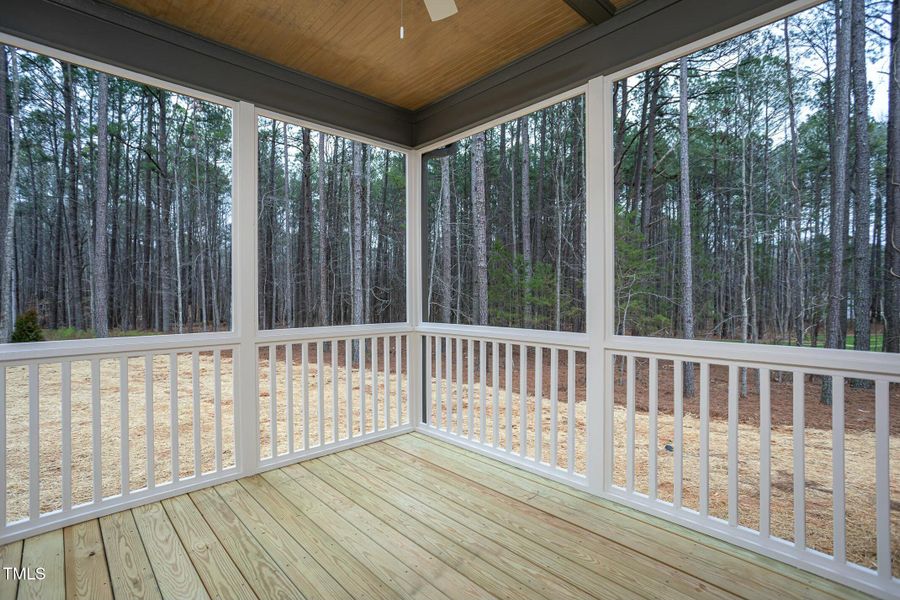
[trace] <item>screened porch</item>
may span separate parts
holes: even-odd
[[[140,0],[14,0],[0,14],[0,193],[0,598],[863,598],[900,596],[900,175],[900,1],[567,0],[350,2],[151,3]]]

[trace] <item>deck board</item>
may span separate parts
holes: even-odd
[[[252,600],[256,596],[198,510],[188,496],[180,496],[163,501],[163,506],[209,595],[213,598],[232,598],[236,600]]]
[[[68,600],[105,600],[113,597],[101,531],[99,521],[93,520],[66,527],[64,531],[65,577],[66,596]]]
[[[284,599],[417,598],[443,600],[460,597],[511,600],[538,598],[663,598],[671,600],[694,598],[863,598],[867,596],[779,562],[421,434],[408,434],[88,521],[0,547],[2,566],[44,567],[48,576],[42,581],[0,580],[0,600],[19,598],[195,598]]]
[[[313,474],[346,497],[350,498],[367,512],[381,519],[407,538],[414,540],[431,556],[441,560],[497,598],[504,600],[518,600],[533,593],[526,585],[454,540],[450,530],[439,531],[409,515],[373,493],[367,488],[321,461],[289,467],[283,470],[293,476],[298,471]]]
[[[215,489],[204,489],[190,494],[191,499],[233,562],[260,599],[289,600],[303,596],[288,574],[284,572],[272,555],[276,551],[270,546],[267,550],[249,528],[220,496]],[[303,565],[302,560],[298,558],[294,564]]]
[[[21,568],[26,570],[26,578],[19,582],[17,598],[21,600],[62,600],[65,596],[64,542],[62,530],[54,530],[25,540],[22,553]],[[37,569],[43,569],[44,575],[42,579],[38,574]]]
[[[536,540],[548,550],[566,558],[592,572],[617,582],[638,595],[649,593],[674,599],[732,598],[736,596],[650,558],[621,544],[616,543],[557,518],[530,505],[500,494],[476,482],[439,468],[422,468],[424,462],[418,462],[389,445],[380,445],[376,447],[359,449],[360,453],[411,481],[418,481],[443,497],[460,505],[531,540]],[[658,577],[649,579],[641,574],[654,570]]]
[[[404,564],[390,551],[380,546],[344,518],[317,499],[297,490],[287,482],[282,481],[282,489],[278,490],[270,484],[262,485],[263,478],[254,478],[254,483],[260,483],[260,489],[272,494],[281,494],[287,500],[306,514],[323,529],[323,531],[342,547],[355,549],[354,555],[373,574],[402,597],[417,597],[430,600],[451,600],[447,596],[440,592],[416,571]]]
[[[0,566],[11,568],[18,569],[21,564],[23,543],[22,540],[0,547]],[[19,583],[15,577],[8,577],[4,575],[0,580],[0,600],[15,600]]]
[[[381,552],[390,552],[414,574],[421,574],[421,580],[452,598],[460,595],[470,599],[494,597],[421,548],[410,538],[403,535],[323,482],[307,471],[297,470],[289,475],[280,469],[263,474],[264,478],[297,506],[303,510],[303,501],[315,502],[343,516],[362,533],[382,548]]]
[[[402,595],[395,591],[367,568],[357,557],[354,548],[340,545],[309,515],[297,510],[291,503],[269,485],[259,478],[252,477],[241,482],[245,491],[271,514],[283,528],[285,532],[309,552],[325,571],[337,579],[352,597],[387,598],[402,598]],[[235,492],[241,487],[236,484]]]
[[[132,509],[135,520],[161,593],[165,600],[175,600],[189,598],[201,600],[210,598],[178,537],[178,536],[161,503],[153,503]]]
[[[507,467],[496,461],[480,460],[479,456],[434,439],[413,434],[385,443],[405,450],[413,460],[418,457],[433,465],[437,464],[500,492],[606,538],[640,550],[658,562],[671,566],[746,598],[820,598],[825,595],[837,598],[864,598],[868,596],[779,562],[719,541],[714,538],[644,515],[611,502],[587,500],[587,494],[579,495],[568,492],[570,488],[543,478],[523,477],[524,471]]]
[[[479,499],[473,498],[465,505],[448,500],[426,486],[404,478],[389,468],[371,459],[368,452],[364,449],[351,458],[357,468],[371,471],[392,487],[406,490],[414,497],[433,506],[437,509],[473,531],[480,531],[501,544],[507,551],[519,556],[520,560],[532,563],[554,573],[567,584],[571,592],[578,597],[592,596],[602,598],[639,599],[644,595],[624,587],[621,583],[605,577],[599,573],[574,562],[543,546],[532,537],[526,536],[472,510],[480,505]]]
[[[106,551],[106,556],[114,597],[119,598],[134,598],[138,600],[161,600],[162,597],[134,519],[132,511],[123,511],[100,518],[99,522]]]
[[[508,551],[499,543],[483,533],[469,528],[452,519],[439,510],[382,481],[365,470],[358,470],[352,461],[348,461],[342,456],[327,456],[320,460],[332,466],[335,470],[346,474],[350,478],[360,482],[397,508],[401,512],[411,515],[439,531],[444,532],[479,557],[489,562],[499,569],[513,575],[528,586],[530,597],[562,598],[580,599],[585,595],[579,590],[561,580],[553,573]]]

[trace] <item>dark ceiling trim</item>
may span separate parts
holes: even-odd
[[[595,26],[588,27],[521,59],[443,99],[413,113],[322,80],[199,37],[99,0],[5,0],[0,15],[0,31],[80,55],[228,98],[249,101],[261,107],[402,146],[417,147],[457,133],[577,86],[594,77],[614,72],[787,4],[791,0],[645,0],[636,2]],[[607,0],[565,0],[571,4],[600,10]]]
[[[564,0],[568,5],[590,23],[597,25],[609,19],[615,14],[616,10],[614,6],[607,0]]]
[[[244,100],[265,108],[403,146],[410,146],[412,142],[411,112],[313,77],[198,37],[129,11],[94,0],[4,0],[0,13],[0,31],[79,55],[235,100]]]
[[[791,0],[644,0],[622,10],[609,20],[574,34],[519,60],[449,96],[417,111],[414,117],[414,145],[418,147],[461,132],[570,89],[600,75],[609,74],[674,49],[788,4]]]

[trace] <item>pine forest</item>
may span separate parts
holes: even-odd
[[[615,116],[614,146],[616,205],[616,332],[622,334],[800,345],[900,352],[900,175],[896,169],[900,151],[900,81],[898,77],[898,1],[840,0],[819,6],[614,84]]]

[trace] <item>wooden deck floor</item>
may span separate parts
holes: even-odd
[[[804,572],[735,547],[418,434],[410,434],[71,526],[0,548],[2,566],[44,567],[46,579],[14,583],[0,576],[0,599],[111,598],[302,598],[502,598],[506,599],[657,598],[849,598],[863,595]]]

